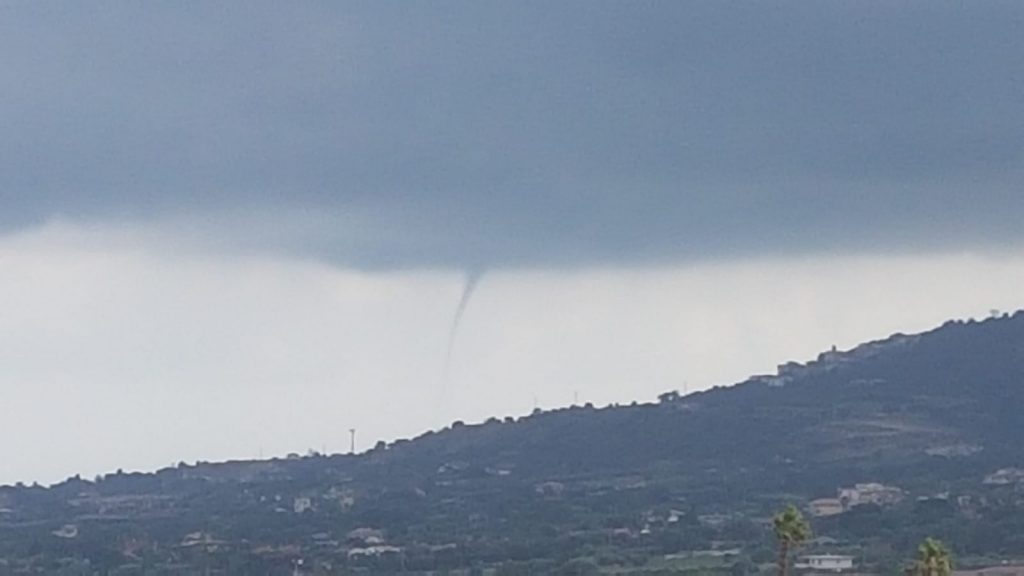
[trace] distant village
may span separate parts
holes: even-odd
[[[261,518],[279,518],[267,526],[295,537],[261,542],[238,534],[238,526],[226,531],[198,523],[174,537],[158,541],[139,536],[118,535],[116,566],[106,567],[109,574],[191,574],[199,560],[214,567],[238,556],[252,565],[295,574],[321,574],[390,571],[397,567],[432,574],[506,574],[503,562],[477,562],[477,571],[460,565],[460,558],[469,555],[474,542],[456,530],[447,541],[426,533],[421,540],[385,523],[361,525],[339,530],[343,522],[324,522],[325,518],[343,518],[357,510],[367,490],[340,476],[330,487],[275,492],[288,475],[286,464],[269,462],[184,467],[176,473],[177,482],[199,482],[224,487],[244,479],[248,501]],[[552,533],[553,542],[562,542],[567,538],[600,543],[600,548],[629,559],[637,570],[613,572],[644,574],[643,568],[661,567],[681,573],[705,574],[770,573],[774,569],[770,551],[764,549],[764,533],[770,529],[770,517],[749,516],[743,511],[699,512],[681,502],[677,507],[659,506],[634,511],[616,523],[566,534]],[[181,494],[163,492],[104,494],[103,484],[126,480],[115,476],[96,483],[72,478],[60,490],[73,496],[60,503],[64,520],[46,531],[53,545],[41,547],[51,551],[24,557],[11,556],[10,551],[0,558],[0,574],[50,573],[54,562],[70,570],[62,573],[88,573],[93,560],[83,563],[83,556],[49,557],[95,542],[95,535],[128,522],[158,526],[173,525],[195,504]],[[970,516],[989,503],[979,496],[946,492],[912,495],[901,488],[879,482],[865,482],[836,488],[835,494],[805,501],[801,507],[814,524],[865,509],[888,510],[914,502],[941,501]],[[884,574],[859,545],[826,532],[806,541],[792,561],[793,571],[806,576],[833,574]],[[583,484],[551,480],[533,484],[532,500],[556,509],[579,498],[628,499],[651,488],[649,481],[640,476]],[[38,536],[40,502],[30,497],[34,488],[0,488],[0,530],[8,541],[21,529]],[[954,573],[958,576],[1024,576],[1024,565],[1008,557],[988,566],[966,566]],[[465,479],[471,471],[467,462],[451,461],[436,469],[435,484],[440,487],[467,486]],[[1003,468],[987,474],[979,484],[994,489],[1024,487],[1024,468]],[[678,549],[655,553],[652,545],[674,534],[702,535],[698,541],[678,540]],[[512,480],[516,474],[513,469],[493,468],[485,471],[487,478]],[[429,500],[428,493],[420,491],[395,498]],[[459,497],[438,506],[454,509],[464,505]],[[950,447],[943,454],[961,453],[965,447]],[[208,573],[231,573],[210,567]]]

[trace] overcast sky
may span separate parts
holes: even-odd
[[[232,458],[347,446],[347,428],[356,426],[363,446],[447,424],[588,400],[602,403],[647,400],[668,389],[726,384],[829,347],[929,327],[950,317],[985,315],[990,308],[1016,309],[1024,268],[1024,6],[1017,2],[430,2],[45,2],[4,0],[0,2],[0,419],[0,481],[57,480],[74,473],[157,467],[181,460]],[[451,325],[467,278],[481,273],[445,368]]]

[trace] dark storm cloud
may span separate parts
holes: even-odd
[[[171,220],[257,247],[293,250],[364,266],[620,263],[784,251],[981,245],[1022,239],[1018,224],[1024,205],[1019,186],[1024,148],[1024,6],[1010,2],[969,3],[475,2],[422,3],[8,2],[0,5],[0,227],[13,231],[58,217],[94,222]]]

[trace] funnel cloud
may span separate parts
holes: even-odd
[[[449,330],[442,379],[442,384],[447,385],[450,375],[451,363],[460,326],[467,308],[484,275],[484,270],[479,268],[472,268],[466,271],[461,295],[452,318],[452,322]]]

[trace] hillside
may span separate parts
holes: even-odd
[[[653,466],[675,468],[693,477],[709,467],[771,470],[789,482],[812,483],[806,474],[811,471],[851,481],[866,473],[881,474],[884,479],[898,479],[913,468],[939,465],[934,455],[957,455],[962,462],[1015,462],[1023,455],[1019,439],[1024,427],[1019,415],[1024,402],[1024,313],[978,322],[950,322],[926,334],[896,335],[846,351],[830,351],[805,364],[781,364],[778,374],[753,377],[742,383],[676,398],[666,393],[659,404],[603,408],[577,407],[541,413],[514,423],[494,421],[478,426],[460,426],[391,447],[383,454],[372,455],[381,463],[413,469],[418,463],[432,469],[448,460],[464,461],[478,468],[507,468],[529,478],[637,472]]]
[[[952,541],[962,556],[1024,557],[1023,500],[1016,489],[1024,484],[1024,450],[1019,441],[1024,429],[1024,312],[978,322],[949,322],[923,335],[896,335],[846,351],[827,351],[811,362],[781,364],[777,373],[682,397],[666,392],[659,403],[599,408],[580,406],[475,425],[456,425],[355,456],[314,456],[257,462],[184,465],[150,474],[111,474],[95,481],[75,479],[50,487],[3,487],[0,495],[0,572],[91,573],[99,569],[133,573],[191,574],[200,569],[223,573],[346,573],[355,569],[383,572],[470,568],[517,573],[548,573],[580,562],[643,573],[727,570],[745,572],[772,556],[763,523],[781,504],[836,497],[838,488],[868,483],[885,486],[882,499],[860,493],[865,505],[843,500],[842,509],[815,519],[815,529],[840,550],[871,551],[874,569],[885,572],[923,534],[939,534]],[[727,565],[658,567],[653,560],[725,546],[735,550]]]

